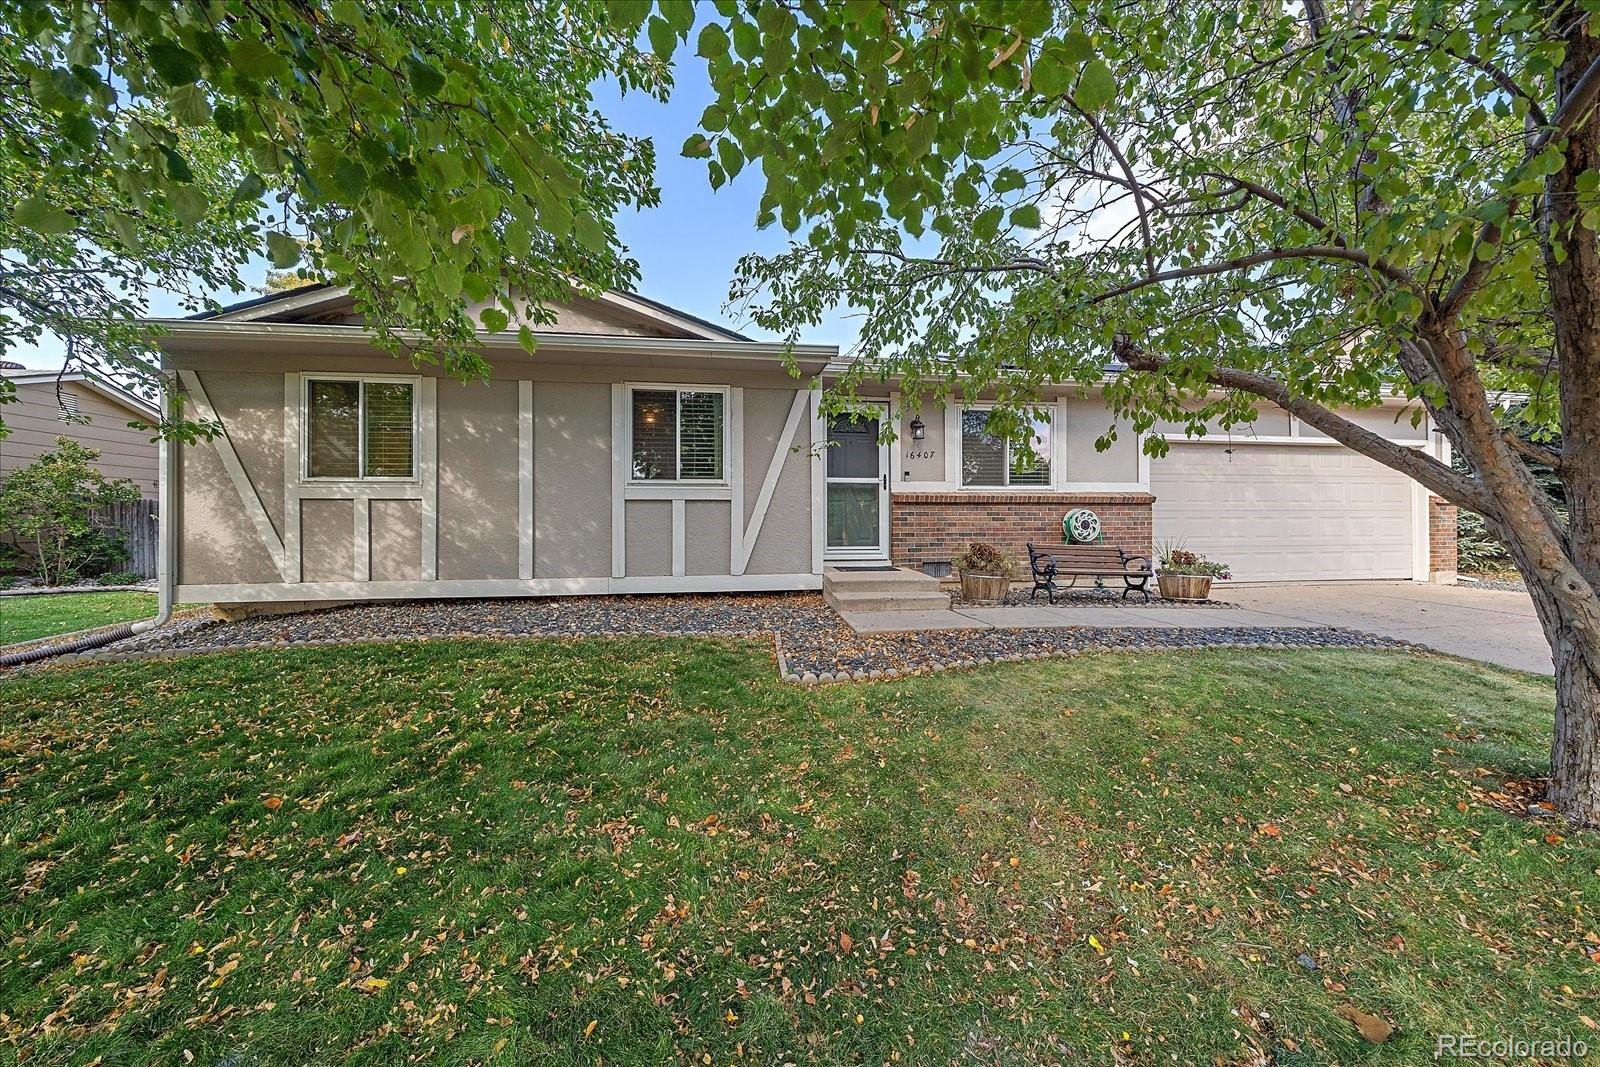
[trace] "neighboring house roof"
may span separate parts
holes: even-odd
[[[154,421],[159,418],[158,409],[152,403],[112,382],[86,372],[35,371],[6,369],[0,371],[0,375],[17,385],[46,385],[53,386],[60,382],[76,382],[114,402],[132,410],[142,417]]]
[[[276,319],[289,314],[313,315],[349,300],[349,287],[327,283],[313,283],[307,285],[255,298],[187,317],[193,320],[244,322]],[[605,307],[619,311],[663,329],[694,338],[723,341],[752,341],[749,337],[696,316],[631,292],[608,290],[595,297],[586,297]]]

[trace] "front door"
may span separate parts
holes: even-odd
[[[838,560],[862,559],[887,560],[889,543],[888,475],[889,467],[888,447],[878,441],[882,424],[887,415],[887,404],[872,404],[857,413],[830,416],[828,437],[826,502],[827,520],[826,557]]]

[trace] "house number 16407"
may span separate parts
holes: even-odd
[[[906,452],[906,458],[911,459],[930,459],[935,458],[936,454],[935,450],[914,450]]]

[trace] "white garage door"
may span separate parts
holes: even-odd
[[[1411,578],[1413,551],[1412,483],[1407,477],[1342,447],[1253,445],[1185,444],[1174,442],[1167,457],[1150,461],[1156,543],[1172,540],[1231,566],[1234,581],[1273,581]]]

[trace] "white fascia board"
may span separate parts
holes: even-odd
[[[183,320],[190,321],[242,323],[291,312],[312,309],[325,304],[333,304],[349,298],[349,286],[341,286],[298,295],[286,295],[278,299],[265,301],[259,304],[231,311],[224,311],[202,320]]]
[[[711,357],[732,360],[758,358],[780,361],[790,356],[805,362],[827,361],[837,356],[837,345],[790,345],[780,342],[687,339],[564,333],[536,333],[540,352],[619,352],[668,358],[675,356]],[[314,324],[219,322],[215,320],[147,319],[142,321],[152,328],[152,340],[160,346],[165,338],[210,341],[311,341],[378,351],[364,327]],[[491,334],[479,331],[474,344],[487,350],[524,352],[513,333]],[[401,342],[420,344],[427,340],[418,330],[398,330],[395,335]]]
[[[58,382],[78,382],[107,398],[136,412],[148,420],[154,421],[159,418],[159,413],[155,406],[121,387],[84,372],[57,373],[53,371],[5,374],[4,378],[18,385],[54,384]]]

